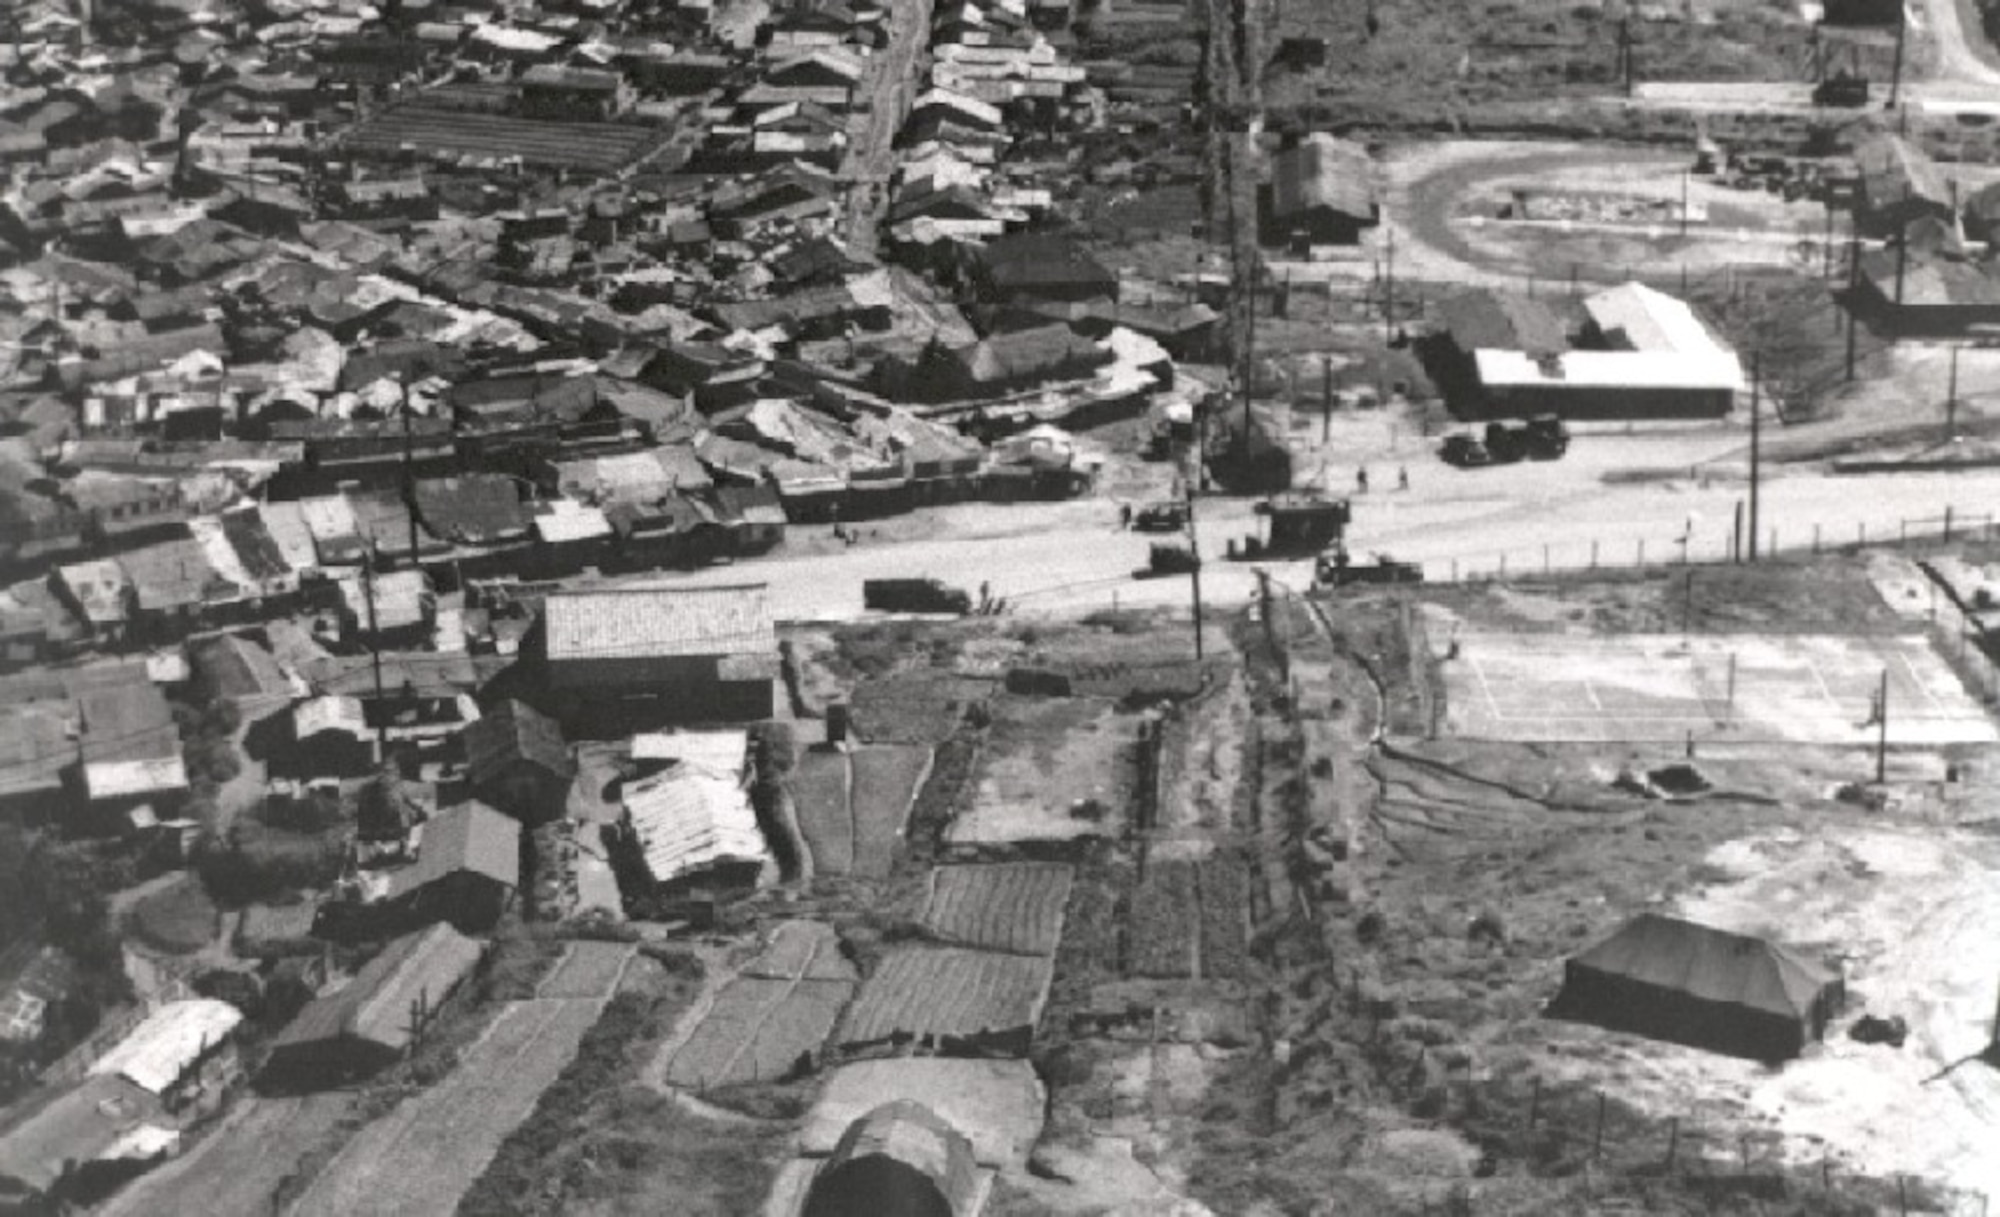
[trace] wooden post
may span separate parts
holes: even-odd
[[[1536,1076],[1533,1081],[1529,1119],[1529,1127],[1532,1131],[1537,1125],[1542,1092],[1542,1081],[1540,1076]]]
[[[1678,1139],[1678,1117],[1670,1118],[1669,1143],[1665,1164],[1667,1169],[1670,1173],[1676,1161]]]
[[[1605,1095],[1601,1092],[1597,1095],[1597,1103],[1593,1144],[1593,1158],[1601,1158],[1604,1122],[1607,1102]]]
[[[1820,525],[1815,522],[1813,529],[1812,552],[1816,557],[1820,552]]]
[[[1545,576],[1551,573],[1550,545],[1545,542],[1542,547],[1543,551],[1543,564]]]
[[[1599,542],[1594,538],[1591,542],[1590,555],[1590,566],[1593,570],[1598,566],[1599,548]]]
[[[1947,543],[1951,541],[1953,518],[1953,508],[1949,504],[1944,508],[1943,521],[1943,529],[1942,540]]]

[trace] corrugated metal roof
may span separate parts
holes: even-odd
[[[134,797],[152,794],[185,791],[189,785],[182,757],[172,757],[87,763],[83,770],[86,793],[91,800]]]
[[[535,532],[542,541],[553,543],[580,541],[610,536],[612,528],[601,509],[567,499],[556,499],[539,504],[532,522]]]
[[[764,584],[756,584],[694,588],[654,587],[580,590],[552,593],[545,601],[544,620],[548,658],[552,661],[679,656],[712,656],[774,650],[775,635]]]
[[[978,1167],[969,1138],[921,1103],[905,1099],[881,1105],[853,1122],[845,1131],[815,1181],[815,1189],[838,1174],[847,1164],[875,1156],[887,1157],[920,1173],[937,1191],[955,1217],[972,1212],[979,1190]],[[904,1198],[921,1208],[927,1203],[921,1199]],[[891,1204],[890,1196],[878,1198],[885,1207]]]
[[[626,786],[623,796],[649,872],[655,882],[665,882],[712,865],[730,862],[761,862],[770,857],[748,794],[738,780],[681,764],[665,772]]]
[[[153,1094],[160,1094],[176,1083],[209,1049],[230,1034],[242,1020],[242,1012],[226,1001],[201,998],[168,1003],[153,1013],[91,1067],[92,1075],[120,1075]]]

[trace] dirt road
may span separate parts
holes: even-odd
[[[1977,14],[1969,0],[1912,0],[1913,6],[1921,10],[1920,19],[1930,27],[1938,53],[1938,80],[1982,86],[1987,89],[2000,88],[2000,70],[1992,65],[1993,49],[1985,44]]]
[[[1605,436],[1580,439],[1564,462],[1460,471],[1413,447],[1410,492],[1382,491],[1356,497],[1349,546],[1362,556],[1379,549],[1423,564],[1430,580],[1506,568],[1517,573],[1543,564],[1583,566],[1596,545],[1600,564],[1631,564],[1642,545],[1649,566],[1680,559],[1684,535],[1693,560],[1717,560],[1728,554],[1735,505],[1745,494],[1740,462],[1705,465],[1694,478],[1682,463],[1691,446],[1686,438]],[[1131,579],[1158,535],[1122,531],[1114,504],[1104,499],[1066,503],[945,508],[936,534],[905,543],[869,542],[827,553],[791,555],[650,581],[695,585],[765,581],[775,614],[783,620],[849,620],[862,615],[860,587],[864,579],[923,575],[972,590],[985,583],[1019,613],[1066,614],[1112,607],[1183,606],[1190,596],[1186,578]],[[1783,548],[1809,544],[1816,524],[1826,545],[1895,536],[1901,518],[1936,517],[1951,504],[1962,522],[2000,502],[2000,469],[1963,472],[1840,477],[1807,470],[1766,477],[1761,522]],[[1252,564],[1225,561],[1226,542],[1262,531],[1251,499],[1208,499],[1199,510],[1204,596],[1216,603],[1245,603],[1256,591]],[[1659,478],[1604,483],[1614,453],[1625,467],[1653,467]],[[1301,587],[1311,579],[1309,562],[1270,563],[1281,578]],[[1335,465],[1335,494],[1350,470]],[[1377,485],[1390,482],[1378,465]]]
[[[859,132],[850,131],[848,154],[841,171],[841,179],[850,184],[845,236],[856,252],[874,252],[890,199],[890,181],[896,161],[893,143],[912,102],[923,87],[919,76],[932,22],[932,0],[894,0],[889,9],[889,44],[870,57],[857,93],[869,102]]]

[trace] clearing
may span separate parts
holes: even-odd
[[[1469,738],[1522,742],[1710,740],[1872,746],[1878,738],[1873,704],[1884,672],[1888,680],[1888,742],[1899,747],[2000,742],[2000,733],[1925,637],[1768,636],[1751,634],[1508,635],[1459,631],[1455,635],[1458,656],[1441,664],[1450,708],[1446,717],[1449,733]]]

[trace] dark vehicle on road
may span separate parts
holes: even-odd
[[[1133,526],[1137,531],[1154,532],[1170,532],[1185,528],[1188,521],[1188,511],[1186,503],[1178,500],[1166,500],[1141,507],[1134,518]]]
[[[949,586],[936,579],[914,578],[865,580],[863,584],[864,604],[867,608],[892,612],[948,613],[964,615],[972,611],[972,598],[966,591]]]
[[[1161,543],[1150,546],[1148,565],[1133,572],[1133,578],[1142,579],[1189,573],[1199,568],[1200,560],[1190,545],[1172,543]]]
[[[1814,88],[1811,99],[1815,105],[1833,107],[1857,108],[1868,105],[1870,91],[1870,81],[1865,77],[1843,72],[1826,78]]]
[[[1499,421],[1489,423],[1486,429],[1485,446],[1493,463],[1509,463],[1525,459],[1536,460],[1555,460],[1566,453],[1570,438],[1566,425],[1556,415],[1541,415],[1525,422]]]
[[[1418,563],[1396,561],[1386,554],[1376,553],[1369,564],[1355,564],[1344,545],[1323,551],[1315,563],[1314,581],[1317,586],[1333,587],[1373,584],[1411,584],[1423,582],[1422,567]]]
[[[1448,463],[1463,468],[1479,467],[1493,463],[1493,457],[1483,440],[1470,433],[1458,433],[1446,437],[1440,449],[1441,457]]]

